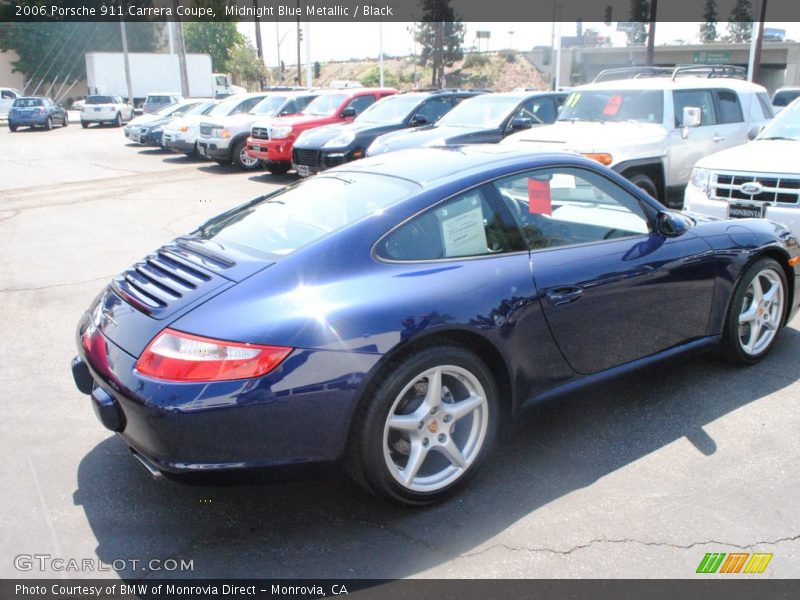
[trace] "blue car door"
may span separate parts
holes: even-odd
[[[598,172],[589,169],[566,167],[541,169],[499,180],[494,185],[517,218],[530,246],[532,275],[551,333],[564,357],[575,371],[582,374],[591,374],[641,358],[706,335],[714,288],[716,268],[715,257],[707,243],[689,231],[678,237],[667,238],[654,231],[652,207],[647,207],[635,196]]]

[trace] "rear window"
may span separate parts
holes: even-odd
[[[148,96],[146,100],[147,104],[165,104],[174,102],[172,96]]]
[[[419,185],[408,180],[374,174],[342,172],[335,174],[323,174],[282,189],[261,200],[244,205],[207,222],[198,229],[197,234],[204,239],[241,248],[245,252],[275,256],[286,255],[303,246],[411,196],[420,189]]]
[[[13,107],[18,108],[22,108],[42,106],[45,104],[41,98],[18,98],[13,102]]]
[[[775,93],[772,102],[773,106],[778,107],[785,107],[798,97],[800,97],[800,90],[782,90]]]
[[[93,96],[87,96],[86,101],[85,99],[85,104],[115,104],[115,99],[111,96],[107,96],[95,95]]]

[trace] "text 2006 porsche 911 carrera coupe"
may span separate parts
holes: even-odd
[[[684,352],[716,347],[732,363],[752,364],[765,356],[798,306],[800,247],[788,229],[766,220],[706,220],[668,210],[610,170],[574,154],[536,154],[510,148],[476,146],[421,149],[370,158],[329,171],[228,211],[154,252],[112,280],[79,321],[73,375],[80,390],[90,395],[102,424],[119,434],[151,472],[174,473],[341,459],[354,477],[379,496],[408,504],[425,504],[444,497],[471,475],[487,453],[501,423],[527,405]]]

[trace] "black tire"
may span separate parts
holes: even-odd
[[[114,127],[121,127],[122,125],[122,121],[121,114],[117,113],[114,121],[113,124]]]
[[[658,193],[654,183],[650,177],[642,173],[635,173],[629,179],[629,181],[648,194],[654,199],[658,200]]]
[[[197,143],[195,143],[193,148],[190,152],[186,152],[185,155],[190,158],[193,159],[197,159],[199,156],[198,148]]]
[[[18,126],[16,125],[9,125],[9,128],[10,132],[16,132],[18,128]]]
[[[488,368],[477,356],[461,347],[449,345],[431,345],[404,357],[390,361],[374,383],[366,390],[352,423],[345,462],[345,467],[353,479],[377,496],[405,505],[418,506],[430,504],[441,500],[452,493],[472,476],[492,446],[500,421],[500,408],[496,385]],[[445,479],[439,488],[429,491],[418,491],[400,483],[393,474],[389,462],[393,451],[399,452],[397,443],[405,443],[401,433],[392,446],[390,437],[386,438],[388,455],[384,450],[384,435],[390,413],[410,417],[409,413],[394,412],[409,395],[417,394],[412,402],[420,400],[425,392],[416,387],[426,379],[421,375],[437,366],[459,369],[480,383],[487,403],[481,415],[471,412],[459,433],[463,437],[485,422],[484,434],[471,452],[461,457],[470,459],[466,467],[457,467],[451,459],[442,469],[455,469],[452,482]],[[411,412],[421,412],[427,420],[445,419],[433,426],[433,422],[417,426],[418,432],[408,433],[425,439],[425,458],[419,463],[424,466],[432,454],[438,455],[434,460],[441,464],[445,453],[433,452],[435,446],[450,434],[455,443],[458,416],[447,425],[446,399],[440,405],[442,409],[438,417],[420,405]],[[441,390],[456,397],[459,384],[453,376],[446,373],[441,376]],[[412,453],[412,443],[410,436],[406,442],[408,461]],[[456,391],[454,395],[445,384],[445,380]],[[391,436],[392,428],[386,428],[386,435]],[[414,475],[411,484],[418,478]]]
[[[53,129],[53,124],[52,117],[48,117],[47,121],[45,123],[44,128],[49,131]]]
[[[218,165],[222,166],[226,166],[230,165],[230,161],[221,159],[213,159]]]
[[[67,127],[69,124],[69,118],[67,114],[65,113],[63,117],[63,121],[62,125],[63,127]]]
[[[720,347],[722,358],[735,365],[752,365],[762,360],[770,351],[778,337],[779,331],[784,324],[788,302],[786,274],[778,261],[766,257],[757,260],[744,270],[734,290],[727,313]],[[748,351],[742,341],[743,335],[750,340],[752,324],[739,322],[744,309],[753,306],[752,301],[751,285],[758,276],[759,280],[758,287],[762,288],[765,281],[775,285],[780,282],[780,307],[773,306],[769,309],[754,308],[757,319],[763,318],[772,324],[763,331],[774,330],[774,334],[763,347]],[[755,334],[759,338],[758,328]]]
[[[85,129],[89,127],[89,123],[82,121],[81,122],[81,127]]]
[[[246,154],[246,139],[242,138],[234,143],[231,155],[233,165],[241,170],[250,171],[259,168],[261,161],[256,159],[254,162],[251,162],[243,156]]]
[[[274,175],[285,175],[291,168],[291,164],[285,163],[273,162],[275,163],[265,163],[265,167],[267,171]]]

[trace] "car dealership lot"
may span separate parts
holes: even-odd
[[[289,181],[260,171],[244,173],[128,144],[119,129],[70,127],[51,131],[0,131],[0,288],[4,309],[0,355],[5,415],[0,422],[0,472],[5,483],[0,501],[0,577],[59,576],[60,572],[17,571],[14,557],[43,553],[56,557],[127,562],[122,576],[262,577],[692,577],[705,552],[766,552],[775,554],[762,578],[800,576],[800,487],[797,464],[800,453],[800,318],[787,328],[771,356],[755,367],[739,370],[707,357],[661,367],[535,410],[507,436],[469,487],[439,506],[418,510],[395,508],[366,495],[335,468],[284,469],[255,476],[187,484],[151,480],[129,455],[126,446],[98,424],[87,398],[75,389],[69,370],[76,320],[108,278],[156,247],[219,212]],[[194,561],[192,572],[156,571],[149,559]],[[97,571],[67,575],[97,576]]]

